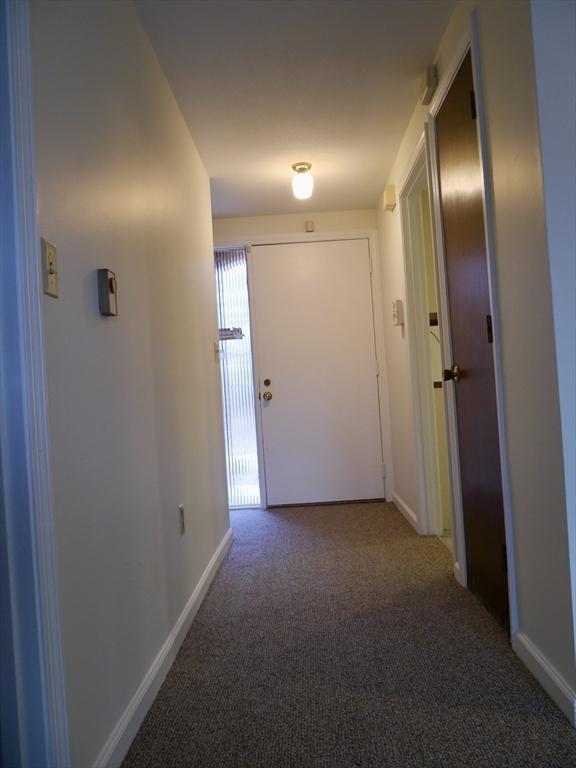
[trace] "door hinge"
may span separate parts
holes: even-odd
[[[491,344],[493,343],[493,336],[492,319],[491,315],[487,315],[486,317],[487,331],[487,335],[488,343]]]
[[[503,566],[504,573],[507,573],[508,571],[507,552],[507,548],[506,544],[503,544],[502,548]]]
[[[470,105],[471,117],[474,121],[475,120],[477,116],[476,104],[475,95],[475,91],[471,89],[470,94]]]

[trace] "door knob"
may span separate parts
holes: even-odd
[[[444,369],[443,374],[443,381],[449,381],[451,380],[455,382],[459,381],[461,377],[461,373],[459,368],[457,365],[453,365],[451,369]]]
[[[273,396],[271,392],[269,391],[265,391],[263,394],[263,399],[267,401],[269,401],[271,400]]]

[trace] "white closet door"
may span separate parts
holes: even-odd
[[[353,240],[253,246],[251,257],[252,309],[258,371],[267,499],[268,505],[280,505],[383,498],[384,489],[368,240]]]

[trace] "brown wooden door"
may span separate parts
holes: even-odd
[[[441,207],[445,248],[453,359],[461,373],[460,381],[446,383],[455,390],[468,580],[469,587],[502,624],[508,627],[509,617],[504,518],[492,338],[492,332],[483,208],[482,183],[471,58],[468,53],[441,107],[436,121]]]

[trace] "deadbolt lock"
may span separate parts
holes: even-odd
[[[270,401],[272,398],[273,397],[271,392],[269,391],[265,391],[263,394],[263,399],[267,401]]]

